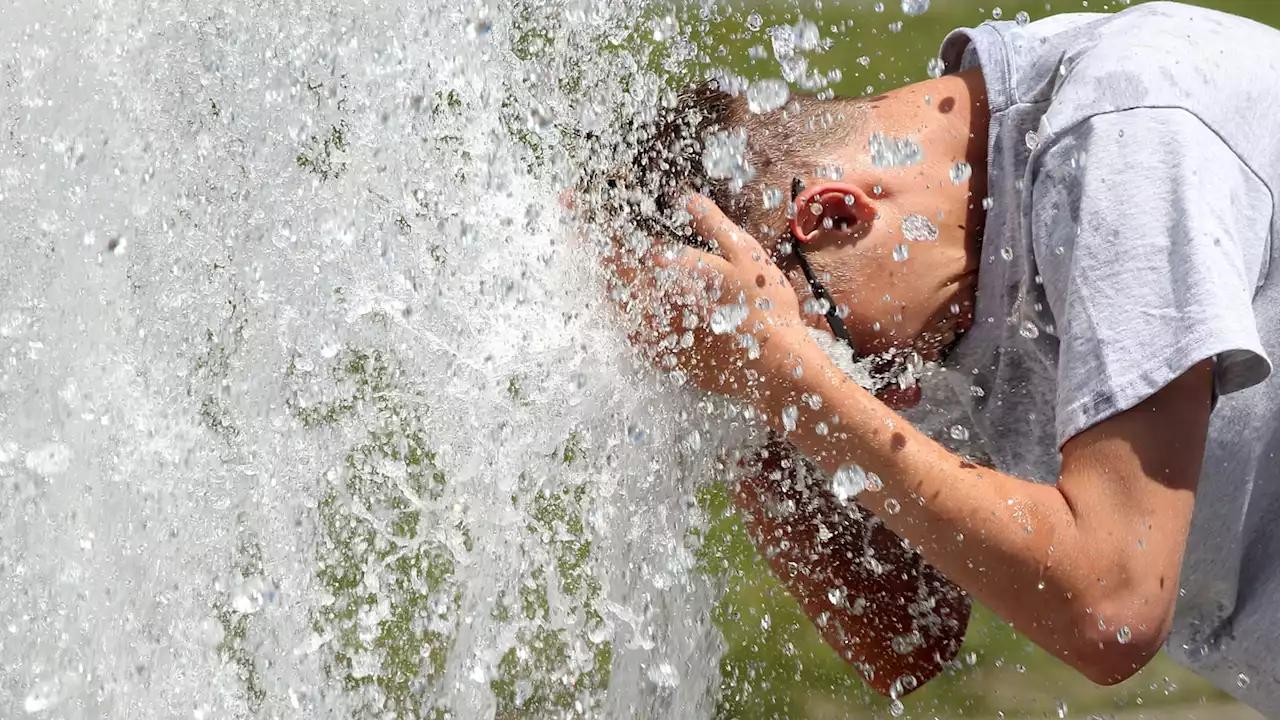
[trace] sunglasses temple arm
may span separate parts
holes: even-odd
[[[796,243],[793,247],[797,258],[812,292],[814,296],[828,304],[825,316],[833,334],[839,339],[849,345],[854,351],[856,358],[856,350],[846,326],[837,311],[834,300],[824,286],[819,282],[800,245]]]

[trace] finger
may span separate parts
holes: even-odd
[[[707,197],[699,194],[692,197],[687,206],[687,210],[692,216],[692,225],[696,233],[705,240],[714,243],[726,259],[735,264],[748,260],[759,260],[764,257],[763,249],[751,235],[741,229],[721,211],[719,207]]]
[[[709,270],[723,274],[731,268],[730,264],[726,259],[711,253],[705,252],[686,246],[677,247],[675,254],[661,253],[655,256],[655,263],[664,268],[681,268],[690,274],[701,275]]]

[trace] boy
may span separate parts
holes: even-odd
[[[1174,657],[1264,713],[1280,716],[1276,655],[1280,650],[1280,536],[1270,519],[1280,501],[1280,382],[1270,376],[1280,337],[1280,282],[1270,279],[1276,187],[1280,187],[1280,33],[1234,16],[1172,3],[1149,3],[1112,15],[1060,15],[1030,24],[994,23],[952,33],[941,48],[947,74],[870,100],[794,101],[779,111],[752,115],[742,99],[708,89],[687,96],[655,122],[631,176],[612,183],[606,206],[670,228],[681,219],[679,192],[700,191],[687,206],[696,238],[610,258],[622,286],[613,294],[646,330],[636,336],[660,367],[680,372],[692,385],[745,402],[807,459],[791,457],[781,441],[769,446],[738,495],[758,542],[829,641],[883,692],[908,692],[947,665],[962,635],[972,594],[1041,646],[1098,683],[1117,683],[1143,667],[1164,644]],[[946,419],[944,440],[973,443],[990,469],[953,453],[897,412]],[[841,334],[891,382],[858,382],[826,331]],[[876,518],[867,521],[806,481],[810,461]],[[784,202],[794,179],[797,202]]]

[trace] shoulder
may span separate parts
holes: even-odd
[[[1155,2],[1123,11],[1093,25],[1088,36],[1063,49],[1052,86],[1046,97],[1045,126],[1057,132],[1090,116],[1141,108],[1181,108],[1199,117],[1203,122],[1227,135],[1231,124],[1238,123],[1242,108],[1280,100],[1272,79],[1280,69],[1280,32],[1247,19],[1212,10],[1173,3]]]

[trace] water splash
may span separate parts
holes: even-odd
[[[639,366],[605,318],[589,255],[566,237],[555,200],[573,162],[574,138],[656,105],[664,86],[621,41],[641,28],[632,3],[514,3],[484,7],[439,3],[223,3],[123,0],[91,10],[72,2],[14,4],[0,33],[6,88],[0,156],[0,206],[9,230],[0,336],[0,475],[10,490],[1,500],[0,611],[10,620],[0,691],[3,715],[55,710],[63,717],[510,717],[514,716],[707,717],[713,706],[720,641],[709,620],[713,592],[695,571],[696,484],[722,475],[729,432],[699,403]],[[662,25],[669,56],[677,62],[690,51]]]
[[[877,167],[904,167],[919,164],[923,159],[923,150],[913,139],[890,137],[879,131],[871,134],[868,140],[869,153],[872,164]]]
[[[921,215],[912,213],[905,216],[902,222],[902,232],[904,239],[914,242],[924,242],[937,241],[939,229],[927,218]]]

